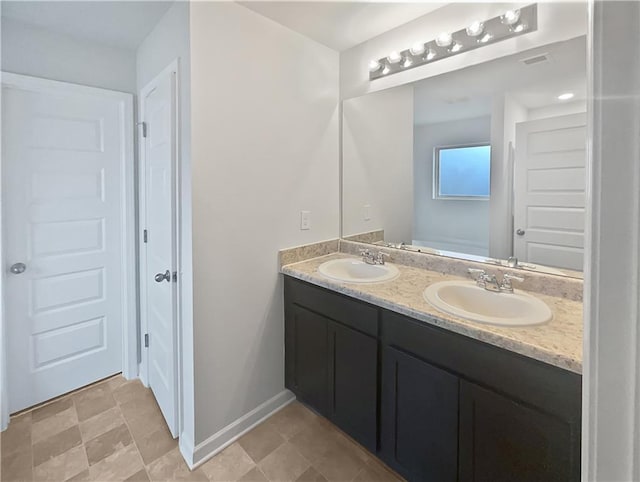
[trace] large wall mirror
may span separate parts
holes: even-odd
[[[502,264],[517,262],[520,268],[580,277],[583,263],[585,213],[586,107],[586,35],[403,85],[343,101],[343,238],[385,246]]]

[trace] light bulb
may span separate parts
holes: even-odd
[[[398,63],[402,60],[402,56],[396,51],[392,51],[387,57],[388,62],[392,64],[394,64]]]
[[[390,71],[390,69],[388,65],[385,65],[382,71],[382,75],[385,75],[389,73]]]
[[[452,35],[449,33],[444,32],[438,35],[435,40],[437,45],[440,47],[448,47],[452,44],[453,40]]]
[[[526,29],[526,25],[520,23],[510,29],[515,33],[519,33],[525,30]]]
[[[430,48],[425,57],[425,60],[429,61],[436,57],[436,52],[433,50],[431,49]]]
[[[450,50],[452,53],[458,52],[462,49],[462,45],[461,44],[456,42],[456,43],[452,44],[454,45],[450,48]]]
[[[425,52],[425,48],[426,48],[424,43],[415,43],[410,49],[410,53],[415,56],[417,56],[421,55]]]
[[[571,92],[567,92],[557,96],[558,100],[564,101],[572,99],[575,95],[575,94]]]
[[[501,16],[501,22],[506,25],[512,25],[518,22],[520,18],[520,10],[509,10],[505,12],[505,14]]]
[[[406,56],[403,61],[402,63],[402,67],[405,68],[406,68],[410,67],[413,63],[413,61],[411,57],[410,56]]]
[[[472,37],[476,37],[480,35],[484,32],[484,23],[479,21],[475,21],[469,25],[466,29],[466,32],[468,36]]]
[[[378,60],[371,60],[368,65],[369,72],[373,73],[380,69],[381,64],[380,63]]]
[[[481,43],[485,43],[491,40],[493,37],[494,36],[489,33],[486,33],[480,40]]]

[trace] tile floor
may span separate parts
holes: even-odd
[[[152,394],[138,381],[127,381],[117,376],[12,418],[9,429],[1,434],[1,456],[0,479],[7,482],[20,481],[161,481],[185,480],[208,481],[394,481],[401,480],[372,456],[327,421],[295,402],[280,411],[191,473],[180,455],[176,440],[172,439]]]

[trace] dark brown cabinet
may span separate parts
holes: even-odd
[[[581,376],[517,354],[289,277],[285,277],[285,382],[298,398],[328,418],[409,480],[446,482],[555,481],[578,481],[580,477]]]
[[[578,454],[573,454],[572,447],[580,446],[575,427],[570,423],[537,408],[529,406],[471,383],[462,382],[460,389],[460,434],[459,473],[461,481],[510,482],[516,480],[523,482],[532,481],[558,482],[579,479],[578,460],[570,460]]]
[[[383,459],[410,480],[456,481],[457,476],[458,452],[458,403],[459,381],[458,377],[435,367],[415,357],[386,346],[383,350],[382,402],[381,453]]]

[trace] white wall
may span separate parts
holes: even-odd
[[[412,238],[413,210],[413,129],[414,107],[413,86],[406,86],[343,101],[343,199],[343,237],[381,229],[385,230],[385,240],[396,243],[402,241],[410,245]],[[365,205],[369,206],[370,220],[365,220]]]
[[[637,54],[637,47],[640,42],[640,3],[635,1],[597,1],[593,7],[593,27],[590,45],[592,64],[591,78],[590,129],[588,209],[586,241],[584,362],[583,367],[583,406],[582,481],[623,481],[640,480],[640,341],[638,328],[640,323],[639,301],[640,285],[640,145],[638,134],[640,126],[640,58]]]
[[[439,32],[460,30],[476,20],[492,18],[503,13],[507,9],[527,5],[531,2],[513,3],[456,3],[448,5],[341,53],[340,58],[340,80],[341,98],[345,99],[422,79],[551,43],[577,37],[585,34],[587,27],[587,16],[586,3],[538,3],[538,30],[522,36],[490,45],[371,82],[369,81],[367,65],[370,60],[385,57],[390,51],[406,49],[418,41],[432,40]]]
[[[233,2],[195,2],[191,4],[191,59],[194,298],[196,444],[200,444],[219,431],[232,432],[230,424],[284,391],[284,345],[282,282],[278,273],[277,252],[281,248],[337,237],[339,220],[338,189],[338,54]],[[310,210],[312,229],[300,231],[300,210]]]
[[[414,239],[429,247],[485,256],[489,254],[489,202],[482,200],[453,200],[433,199],[433,155],[435,147],[489,142],[491,137],[491,115],[477,118],[414,126],[414,189],[415,195],[414,218]],[[492,170],[494,168],[492,155]]]
[[[181,448],[187,447],[188,451],[192,450],[195,433],[195,412],[193,398],[194,389],[193,356],[193,297],[191,195],[191,101],[190,96],[191,84],[190,45],[190,2],[175,2],[168,10],[138,48],[136,59],[137,92],[144,87],[173,61],[178,59],[179,107],[179,134],[180,154],[179,165],[181,191],[180,218],[180,277],[179,290],[181,327],[183,400],[182,405],[183,417],[180,438]]]
[[[529,109],[526,120],[536,120],[546,118],[579,113],[585,113],[587,110],[587,105],[586,101],[572,101],[574,102],[558,103],[548,106],[535,109]]]
[[[493,101],[492,124],[491,131],[492,157],[490,214],[489,255],[494,258],[505,259],[513,255],[513,197],[514,175],[514,157],[516,124],[527,120],[528,113],[526,108],[516,101],[513,96],[508,94],[495,96]]]
[[[1,51],[1,66],[3,71],[102,88],[132,93],[136,93],[136,59],[134,51],[109,47],[74,38],[63,34],[56,33],[11,19],[2,18]]]

